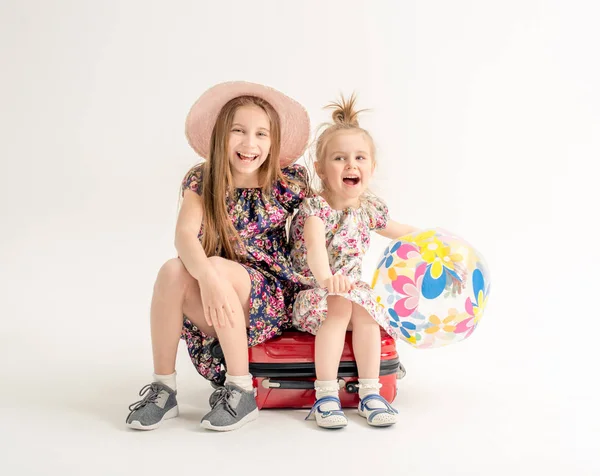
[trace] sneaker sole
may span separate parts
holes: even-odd
[[[339,429],[343,428],[347,426],[348,422],[347,418],[339,416],[331,416],[324,418],[320,419],[315,414],[315,419],[318,427],[326,429]]]
[[[360,416],[364,417],[369,425],[375,427],[388,427],[393,425],[397,423],[397,415],[381,414],[377,416],[379,416],[378,421],[371,421],[369,422],[367,413],[365,411],[364,413],[359,410],[358,412]]]
[[[317,423],[317,426],[320,428],[331,430],[340,429],[344,428],[347,426],[347,422],[343,423],[340,423],[329,426],[322,424]]]
[[[130,423],[126,423],[126,426],[133,429],[146,431],[149,430],[153,430],[159,427],[164,420],[166,420],[177,417],[179,414],[178,406],[176,406],[166,412],[162,419],[158,422],[156,424],[144,426],[139,421],[135,420]]]
[[[231,425],[225,426],[214,426],[208,421],[202,421],[201,426],[206,429],[216,431],[229,431],[238,429],[247,423],[255,420],[258,418],[259,412],[258,408],[254,410],[237,422]]]

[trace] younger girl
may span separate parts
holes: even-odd
[[[151,329],[154,365],[154,380],[140,391],[141,400],[131,405],[126,422],[128,427],[144,430],[156,429],[164,420],[178,415],[175,363],[179,337],[185,339],[191,359],[200,375],[220,385],[210,398],[211,411],[202,418],[202,427],[222,431],[235,429],[258,417],[248,362],[248,348],[280,334],[291,318],[291,300],[296,290],[286,237],[286,220],[298,207],[306,194],[306,171],[303,167],[291,165],[305,150],[310,130],[308,114],[300,104],[275,90],[252,83],[234,82],[217,85],[206,92],[192,107],[186,123],[186,134],[191,147],[207,161],[189,171],[183,182],[183,200],[176,227],[175,244],[179,257],[166,262],[158,273],[151,306]],[[227,366],[225,374],[223,356],[214,351],[217,338]]]
[[[292,225],[291,235],[294,242],[292,261],[303,282],[313,288],[299,292],[293,308],[293,324],[301,330],[315,334],[316,401],[307,418],[314,416],[318,425],[327,428],[340,428],[347,425],[347,419],[342,411],[338,393],[337,373],[347,329],[353,330],[353,347],[359,374],[359,414],[366,417],[368,424],[375,426],[389,426],[397,421],[397,412],[379,393],[379,376],[381,345],[380,326],[391,333],[391,328],[369,285],[360,280],[363,255],[368,251],[370,229],[392,239],[414,231],[413,227],[389,220],[387,206],[367,190],[375,166],[374,143],[368,132],[359,126],[352,96],[349,100],[331,104],[333,123],[319,136],[316,146],[315,169],[323,185],[320,195],[305,199]]]

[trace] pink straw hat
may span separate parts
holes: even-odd
[[[203,158],[208,158],[210,146],[210,139],[218,115],[223,106],[232,99],[241,96],[255,96],[263,99],[270,103],[279,115],[281,127],[281,139],[280,162],[282,167],[292,164],[304,153],[308,143],[310,131],[310,120],[307,112],[301,104],[280,92],[267,86],[248,82],[237,81],[217,84],[206,91],[193,105],[187,117],[185,128],[186,136],[191,147]]]

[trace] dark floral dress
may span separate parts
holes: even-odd
[[[306,169],[300,165],[292,165],[281,170],[287,182],[278,181],[274,186],[270,197],[265,196],[260,188],[236,189],[229,208],[229,215],[245,246],[247,255],[246,262],[242,264],[248,272],[251,282],[251,289],[248,336],[248,346],[254,346],[281,334],[282,330],[291,326],[293,300],[299,289],[299,283],[292,269],[290,258],[290,248],[286,235],[286,221],[299,206],[307,193],[306,183],[308,182]],[[213,352],[217,339],[203,333],[184,315],[182,338],[186,341],[189,354],[196,369],[206,379],[219,383],[224,382],[225,372],[223,359]],[[202,195],[202,178],[203,164],[189,171],[183,182],[183,187]],[[200,229],[199,238],[203,235]]]

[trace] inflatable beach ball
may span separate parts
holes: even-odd
[[[490,290],[489,272],[482,256],[464,240],[447,232],[437,229],[415,232],[392,241],[383,253],[373,277],[372,285],[379,303],[384,309],[395,338],[403,340],[417,348],[429,348],[438,347],[463,340],[471,335],[482,318]]]

